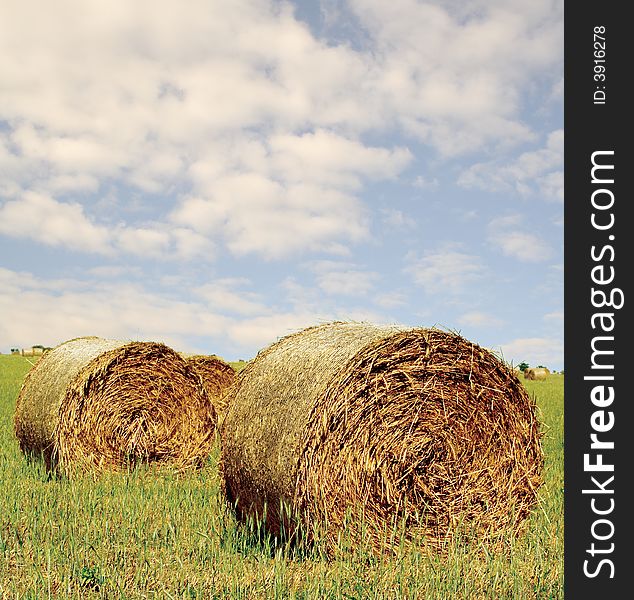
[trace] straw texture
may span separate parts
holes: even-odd
[[[329,323],[287,336],[263,351],[241,372],[230,393],[230,405],[221,430],[223,488],[241,518],[263,517],[272,533],[291,532],[300,523],[309,536],[318,531],[327,548],[333,548],[343,528],[354,537],[368,539],[378,552],[399,543],[388,538],[397,523],[404,527],[406,541],[423,537],[430,548],[441,550],[461,525],[482,537],[504,529],[517,534],[536,500],[543,460],[535,405],[509,367],[486,350],[456,334],[434,329],[404,329],[357,323]]]
[[[218,416],[225,413],[227,406],[226,401],[228,388],[235,382],[236,376],[235,370],[227,363],[218,357],[213,355],[191,355],[186,358],[188,363],[199,376],[210,400],[213,404]]]
[[[18,397],[13,427],[21,449],[27,455],[41,455],[49,468],[71,476],[78,470],[97,472],[130,468],[139,463],[156,463],[177,471],[201,466],[211,449],[216,426],[215,412],[198,377],[184,359],[164,344],[149,342],[124,342],[91,337],[85,337],[68,341],[47,352],[27,376]]]

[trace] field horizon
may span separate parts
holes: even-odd
[[[348,548],[342,539],[342,551],[329,560],[316,550],[301,550],[269,536],[259,536],[238,521],[222,496],[217,467],[219,455],[218,443],[203,470],[185,476],[153,475],[142,470],[69,480],[47,474],[40,461],[26,461],[13,434],[13,415],[20,386],[33,361],[17,355],[0,355],[0,574],[0,598],[348,598],[438,598],[563,598],[563,408],[564,374],[551,374],[546,381],[522,381],[529,393],[536,398],[544,433],[544,483],[524,534],[495,550],[483,543],[452,544],[445,557],[426,553],[423,547],[409,547],[393,555],[377,557],[366,548]],[[240,368],[245,362],[231,365]]]

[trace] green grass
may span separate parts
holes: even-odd
[[[0,598],[7,598],[297,598],[367,599],[378,598],[465,599],[482,598],[563,598],[563,375],[554,375],[544,382],[525,382],[529,392],[536,395],[546,430],[544,445],[546,455],[545,484],[541,492],[541,504],[532,515],[526,535],[507,546],[503,553],[491,554],[483,547],[466,548],[456,544],[445,558],[427,557],[413,548],[396,557],[378,559],[363,549],[344,553],[329,562],[313,551],[298,552],[269,538],[255,536],[237,522],[221,498],[217,468],[217,451],[203,471],[186,477],[154,477],[138,472],[72,481],[49,478],[39,463],[28,464],[20,453],[12,429],[13,410],[21,382],[31,365],[22,357],[0,355]]]
[[[236,372],[239,372],[246,366],[247,362],[243,360],[238,361],[230,362],[228,363],[233,367]]]

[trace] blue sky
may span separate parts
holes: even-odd
[[[179,350],[219,354],[229,360],[246,359],[281,336],[304,327],[334,319],[445,327],[502,355],[507,360],[563,370],[563,1],[504,1],[326,0],[312,2],[119,0],[45,3],[7,0],[0,7],[0,351],[33,344],[53,345],[80,335],[162,341]]]

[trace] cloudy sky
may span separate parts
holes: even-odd
[[[229,360],[252,357],[262,347],[295,330],[334,318],[448,328],[501,354],[506,360],[563,369],[563,0],[299,0],[292,2],[257,0],[111,0],[106,3],[95,0],[4,0],[0,5],[0,351],[35,344],[53,345],[81,335],[162,341],[179,350],[219,354]]]

